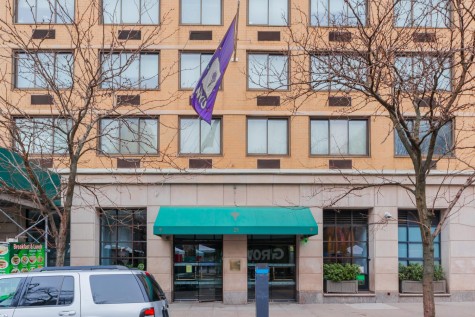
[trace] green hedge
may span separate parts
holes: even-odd
[[[422,264],[416,263],[405,266],[399,263],[399,280],[422,281],[423,277],[423,268]],[[435,265],[434,270],[434,281],[445,280],[445,275],[442,266],[439,265]]]
[[[354,264],[348,264],[333,263],[329,264],[324,264],[323,267],[324,279],[329,280],[336,282],[352,280],[356,280],[358,275],[360,274],[360,270],[358,265]]]

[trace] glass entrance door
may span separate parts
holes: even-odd
[[[222,236],[175,236],[174,241],[174,300],[211,301],[222,301]]]
[[[252,236],[248,236],[248,301],[255,301],[255,265],[258,263],[268,263],[269,267],[269,296],[271,301],[295,301],[296,297],[296,236],[275,236],[256,235]]]

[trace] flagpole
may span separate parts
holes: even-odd
[[[234,54],[233,61],[236,62],[237,62],[237,58],[236,53],[237,55],[237,48],[238,32],[239,18],[240,0],[238,0],[237,5],[236,19],[235,30],[234,47]]]

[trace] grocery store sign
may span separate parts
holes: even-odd
[[[285,257],[285,252],[283,248],[280,248],[276,247],[278,248],[258,249],[249,249],[248,252],[248,261],[256,262],[269,261],[276,261],[281,260]]]

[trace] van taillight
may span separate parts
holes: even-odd
[[[143,309],[140,315],[140,317],[151,316],[155,317],[155,310],[152,306],[152,308],[149,308]]]

